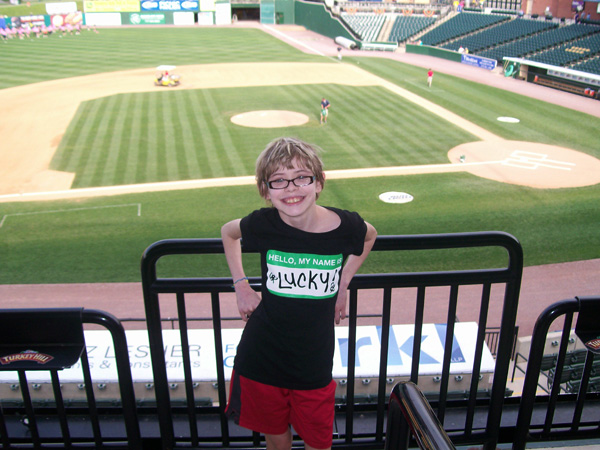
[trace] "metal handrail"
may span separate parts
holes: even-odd
[[[455,450],[454,446],[421,390],[413,382],[402,382],[395,385],[390,396],[388,415],[388,421],[385,450],[404,450],[408,448],[406,426],[409,427],[419,446],[423,450]]]
[[[52,359],[59,356],[65,348],[81,346],[76,357],[80,363],[83,380],[82,386],[85,392],[85,406],[69,406],[61,391],[63,382],[59,375],[61,368],[51,367],[4,367],[4,371],[17,372],[22,400],[20,405],[8,407],[0,404],[0,448],[22,447],[27,448],[58,447],[57,442],[67,448],[103,448],[114,447],[143,448],[125,331],[117,318],[108,312],[78,308],[36,308],[28,309],[0,310],[0,314],[9,320],[17,313],[32,327],[39,328],[33,330],[19,324],[22,328],[10,342],[18,348],[31,345],[27,337],[35,334],[37,344],[31,344],[34,349],[50,350]],[[109,408],[100,408],[93,387],[92,368],[85,343],[84,324],[95,324],[109,332],[113,344],[120,398],[120,406],[114,410],[123,420],[106,420],[104,414]],[[53,396],[40,405],[31,395],[27,375],[31,370],[49,372]],[[14,427],[14,416],[21,417],[22,426]],[[82,437],[81,428],[74,423],[83,423],[87,431]],[[22,425],[26,427],[28,437],[23,439]],[[81,333],[82,342],[77,341],[76,330]],[[47,326],[39,326],[42,321]],[[48,332],[48,328],[52,328],[54,332]]]
[[[354,277],[349,287],[349,315],[348,326],[346,403],[337,410],[344,415],[344,433],[334,445],[343,448],[362,445],[354,432],[355,412],[365,410],[363,405],[356,404],[354,387],[356,379],[355,369],[357,348],[356,336],[358,309],[358,291],[365,289],[382,289],[382,306],[380,363],[377,390],[377,403],[370,410],[376,409],[374,440],[369,444],[383,447],[387,383],[386,371],[388,359],[392,290],[399,288],[417,288],[412,354],[411,381],[418,383],[424,310],[428,287],[444,286],[450,289],[444,348],[452,349],[460,285],[481,285],[481,302],[471,382],[468,392],[463,439],[486,444],[486,448],[494,448],[499,438],[500,424],[513,343],[523,263],[523,255],[520,243],[509,233],[485,232],[424,235],[379,236],[373,248],[374,252],[494,247],[504,249],[508,255],[507,267],[471,270],[362,274]],[[198,425],[193,414],[194,399],[190,379],[186,376],[189,436],[175,438],[172,411],[165,365],[161,327],[160,294],[176,294],[182,345],[186,335],[186,294],[207,292],[210,296],[216,360],[223,361],[220,293],[232,292],[231,278],[159,278],[155,267],[163,256],[223,253],[221,239],[174,239],[157,242],[146,249],[141,262],[142,282],[155,388],[160,435],[165,447],[172,448],[178,440],[184,446],[186,441],[195,446],[198,441]],[[498,345],[500,350],[495,361],[494,377],[487,401],[490,406],[485,411],[487,422],[486,427],[473,426],[477,407],[479,378],[492,288],[495,284],[503,286],[501,328]],[[223,412],[226,401],[225,378],[223,364],[216,364],[219,407],[209,410],[219,418],[221,426],[220,444],[226,449],[231,443],[228,421]],[[445,351],[443,357],[437,406],[438,416],[442,423],[449,404],[448,389],[450,378],[451,351]],[[260,289],[260,279],[252,276],[248,281],[254,289]],[[189,361],[183,360],[184,371],[191,372]]]
[[[539,439],[549,439],[553,424],[554,416],[558,409],[560,397],[570,399],[570,406],[564,414],[569,416],[566,427],[563,423],[559,431],[563,439],[593,437],[597,437],[600,427],[597,416],[584,425],[583,409],[587,400],[592,399],[597,403],[599,398],[597,393],[587,394],[587,386],[591,373],[594,355],[591,351],[587,352],[585,367],[582,372],[580,389],[577,394],[560,394],[560,382],[555,382],[548,397],[544,397],[542,407],[546,410],[543,426],[538,426],[536,430],[532,429],[531,424],[536,407],[538,380],[541,370],[544,348],[548,331],[553,322],[560,318],[564,319],[561,342],[557,356],[555,378],[560,381],[565,362],[574,315],[582,309],[582,301],[592,305],[596,311],[600,310],[600,297],[577,297],[557,302],[547,307],[539,316],[534,327],[518,417],[514,434],[513,450],[524,450],[528,441]],[[600,333],[600,323],[598,329]]]

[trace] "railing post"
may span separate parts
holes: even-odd
[[[513,446],[513,450],[525,450],[536,395],[538,379],[540,374],[542,359],[544,353],[545,339],[551,324],[558,317],[567,313],[577,311],[579,304],[576,298],[555,303],[546,308],[540,315],[535,323],[532,338],[519,410],[516,427],[514,433]]]
[[[145,311],[154,382],[154,390],[156,398],[160,435],[163,450],[171,450],[174,445],[174,431],[171,416],[171,405],[165,359],[158,294],[152,291],[152,287],[156,279],[156,263],[162,255],[155,249],[160,249],[160,241],[147,249],[142,257],[141,272]]]

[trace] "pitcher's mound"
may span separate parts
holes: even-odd
[[[253,111],[239,114],[232,117],[231,122],[241,126],[259,128],[274,128],[296,126],[302,125],[308,122],[309,118],[304,114],[291,111],[279,110],[265,110],[263,111]]]

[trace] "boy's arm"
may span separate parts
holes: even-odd
[[[347,260],[342,272],[342,277],[340,281],[339,290],[335,308],[335,320],[336,324],[339,324],[341,320],[345,319],[347,314],[346,310],[347,290],[351,280],[358,270],[369,254],[375,242],[377,235],[377,231],[372,225],[366,222],[367,230],[362,254],[360,256],[354,255],[350,255]]]
[[[256,308],[260,302],[260,298],[257,294],[244,279],[245,275],[242,262],[240,218],[224,224],[221,230],[221,235],[227,262],[234,282],[234,287],[236,294],[238,309],[243,321],[247,321],[249,317]],[[237,280],[243,280],[236,283]]]

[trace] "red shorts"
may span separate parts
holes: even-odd
[[[236,423],[245,428],[265,434],[278,435],[285,433],[291,425],[305,443],[317,449],[325,449],[331,447],[332,443],[336,382],[332,381],[327,387],[311,390],[295,390],[280,388],[260,383],[238,375],[233,371],[228,405],[226,411],[227,415],[234,417]]]

